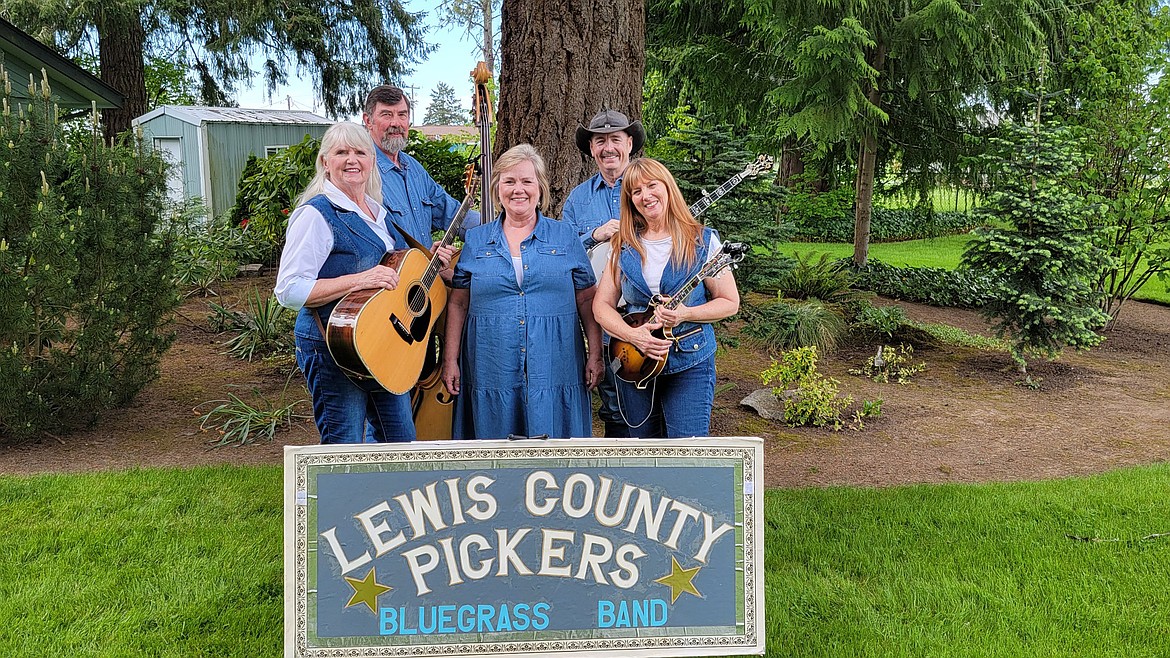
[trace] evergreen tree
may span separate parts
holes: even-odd
[[[774,147],[802,148],[811,144],[821,156],[846,143],[853,149],[855,204],[854,261],[861,267],[867,259],[873,191],[882,163],[897,159],[903,171],[925,186],[930,183],[939,164],[957,169],[963,134],[980,129],[982,104],[971,100],[986,97],[990,86],[1030,65],[1034,52],[1059,39],[1069,0],[883,0],[836,2],[817,0],[735,0],[714,5],[703,0],[652,0],[648,4],[648,64],[671,80],[672,97],[692,100],[722,119],[753,126],[771,136]]]
[[[749,138],[725,124],[719,124],[710,116],[697,117],[687,108],[681,108],[671,116],[671,126],[648,151],[649,156],[659,159],[673,173],[685,199],[692,205],[743,171],[757,159],[747,145]],[[745,242],[760,248],[749,253],[736,276],[741,288],[753,290],[776,289],[775,276],[789,269],[790,261],[786,256],[770,253],[766,247],[791,238],[791,229],[777,221],[781,194],[765,172],[759,179],[743,181],[720,200],[715,201],[698,219],[706,225],[718,230],[724,241]]]
[[[108,147],[95,128],[86,138],[66,144],[47,82],[29,90],[35,100],[16,106],[4,73],[3,113],[0,123],[0,239],[0,415],[0,438],[23,438],[47,431],[56,433],[93,422],[101,410],[128,403],[157,373],[158,362],[173,337],[164,324],[179,299],[171,277],[171,245],[156,230],[165,202],[165,163],[142,145]]]
[[[144,63],[148,55],[160,55],[180,62],[197,72],[203,104],[227,105],[238,84],[260,75],[270,92],[279,84],[286,84],[291,67],[312,75],[315,91],[322,99],[326,113],[335,116],[357,113],[370,86],[391,81],[408,72],[408,65],[431,50],[423,43],[423,14],[409,12],[401,0],[358,0],[346,3],[305,0],[260,0],[256,2],[224,2],[213,0],[0,0],[0,15],[69,55],[81,52],[96,36],[102,80],[126,96],[124,108],[103,111],[103,122],[107,139],[129,128],[131,119],[146,112],[147,99]],[[265,56],[259,72],[251,70],[248,59],[258,53]]]
[[[1026,372],[1026,356],[1058,357],[1065,346],[1086,350],[1104,340],[1097,332],[1108,318],[1098,307],[1093,285],[1102,262],[1108,259],[1094,244],[1093,224],[1098,220],[1102,207],[1083,196],[1083,182],[1078,179],[1078,169],[1085,159],[1082,146],[1067,127],[1040,124],[1038,116],[1029,127],[1010,122],[1000,127],[1004,136],[993,138],[983,164],[993,178],[994,192],[976,212],[1006,227],[976,229],[963,257],[963,264],[997,282],[982,312],[993,323],[996,335],[1009,341],[1012,356],[1022,374]]]
[[[467,112],[456,97],[454,89],[449,85],[443,82],[438,82],[431,92],[430,101],[422,123],[432,125],[465,125],[469,123]]]

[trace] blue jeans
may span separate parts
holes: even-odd
[[[640,438],[677,438],[697,436],[708,436],[715,388],[715,365],[713,357],[677,373],[659,375],[645,389],[639,390],[632,384],[619,379],[616,383],[621,412],[629,426],[630,436]]]
[[[598,416],[605,426],[606,436],[612,438],[626,438],[630,436],[629,431],[619,409],[618,404],[616,384],[617,380],[612,371],[607,366],[603,371],[603,376],[596,389],[600,400],[600,406],[598,410]]]
[[[310,339],[297,335],[296,340],[296,353],[298,366],[304,374],[312,400],[315,420],[323,444],[350,443],[364,443],[367,421],[372,428],[376,442],[409,442],[416,438],[410,403],[409,394],[395,395],[386,391],[373,380],[357,383],[346,376],[337,366],[324,341]]]

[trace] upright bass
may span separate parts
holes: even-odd
[[[421,440],[450,439],[452,434],[453,410],[453,398],[446,390],[441,378],[442,346],[445,335],[445,313],[439,319],[427,351],[427,355],[419,381],[411,394],[411,403],[417,438]],[[481,215],[485,221],[493,216],[490,198],[490,185],[492,164],[491,151],[491,127],[492,107],[488,86],[492,76],[484,62],[479,62],[471,74],[475,82],[475,123],[479,128],[480,152],[478,167],[481,184]]]

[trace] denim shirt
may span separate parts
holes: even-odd
[[[413,238],[428,248],[434,243],[431,236],[434,231],[446,231],[461,204],[438,185],[415,158],[404,152],[398,154],[399,165],[395,165],[388,155],[378,147],[376,154],[382,184],[383,204],[388,210],[387,221],[396,240],[396,248],[406,248],[407,244],[394,228],[394,224],[406,231]],[[461,238],[466,229],[480,224],[480,213],[471,209],[465,218],[459,234]]]
[[[622,177],[618,178],[613,187],[609,186],[599,172],[572,190],[565,202],[562,212],[562,220],[570,223],[575,227],[583,245],[588,250],[598,243],[591,235],[595,229],[608,221],[619,217]]]
[[[674,341],[662,374],[669,374],[683,371],[713,357],[716,349],[714,331],[710,323],[683,322],[671,330],[674,336],[688,335],[684,338]],[[636,250],[626,244],[622,250],[619,261],[622,273],[622,295],[626,301],[628,312],[642,312],[648,308],[651,298],[650,289],[643,276],[641,257]],[[709,258],[708,247],[714,230],[705,227],[699,239],[695,263],[689,268],[677,268],[672,261],[668,261],[659,287],[665,297],[680,289],[697,274]],[[705,286],[700,283],[688,296],[683,303],[687,306],[698,306],[710,300]]]
[[[318,279],[328,279],[364,271],[378,265],[386,252],[385,244],[357,213],[335,207],[323,193],[306,202],[319,211],[332,230],[335,245],[318,273]],[[327,323],[330,314],[339,300],[314,308],[302,307],[297,316],[294,332],[300,337],[325,341],[311,313],[317,312],[323,324]]]

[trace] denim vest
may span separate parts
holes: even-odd
[[[305,202],[319,211],[332,230],[334,243],[332,250],[318,272],[317,279],[328,279],[364,271],[378,265],[386,252],[385,244],[358,213],[334,206],[323,193]],[[303,307],[298,314],[295,327],[295,334],[300,337],[324,341],[317,323],[311,314],[317,312],[323,325],[327,324],[330,314],[339,299],[315,308]]]
[[[714,332],[711,323],[684,322],[671,329],[674,336],[687,336],[673,343],[662,374],[669,374],[683,371],[714,356],[716,349]],[[651,297],[650,289],[643,276],[641,258],[637,251],[627,245],[622,249],[619,261],[622,273],[622,293],[629,312],[641,312],[648,308]],[[700,235],[695,263],[688,269],[679,269],[669,260],[661,278],[660,289],[665,297],[681,288],[696,275],[709,258],[708,250],[713,230],[705,227]],[[690,294],[683,303],[688,306],[697,306],[709,301],[706,287],[700,283]]]

